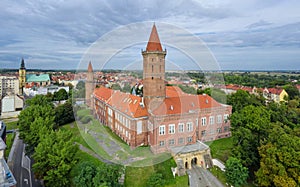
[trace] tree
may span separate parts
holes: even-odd
[[[52,107],[52,108],[54,107],[52,103],[52,98],[48,96],[42,95],[36,95],[36,96],[30,99],[28,99],[26,100],[26,104],[27,106],[38,105],[43,106],[48,105]]]
[[[73,108],[72,104],[70,100],[69,100],[64,104],[62,104],[56,107],[55,110],[55,120],[57,125],[60,126],[74,121],[75,119],[74,115]]]
[[[129,83],[126,83],[123,88],[122,91],[122,92],[129,93],[131,92],[131,87]]]
[[[79,90],[85,89],[85,82],[81,81],[79,81],[76,86],[76,89]]]
[[[19,119],[19,123],[18,121],[19,126],[20,138],[23,139],[31,133],[30,127],[33,122],[38,118],[42,118],[42,120],[49,121],[54,121],[54,119],[55,115],[54,110],[51,105],[32,105],[32,102],[31,105],[20,112]],[[27,143],[26,141],[25,139],[25,143]]]
[[[164,186],[165,182],[164,178],[163,180],[163,175],[160,173],[156,173],[158,172],[154,173],[149,177],[149,178],[147,182],[147,186],[151,187],[155,187]]]
[[[262,106],[262,102],[264,102],[260,100],[254,95],[249,94],[247,91],[241,90],[237,90],[237,92],[232,94],[228,95],[227,102],[228,104],[232,105],[232,112],[239,111],[246,106],[251,105],[258,106]]]
[[[198,95],[202,94],[206,94],[210,96],[211,96],[211,88],[205,88],[204,90],[202,89],[197,89],[197,93]]]
[[[185,85],[186,86],[182,85],[179,85],[179,88],[184,92],[190,94],[196,94],[197,93],[195,88]]]
[[[96,175],[97,171],[95,165],[90,162],[83,162],[80,167],[80,171],[79,175],[75,177],[74,182],[75,180],[75,186],[82,187],[92,187],[94,186],[93,181],[93,179]]]
[[[73,97],[76,98],[85,98],[85,82],[81,81],[79,81],[76,86],[76,90],[73,90]]]
[[[104,164],[97,167],[97,172],[94,178],[93,177],[93,182],[94,186],[119,186],[118,179],[120,178],[121,174],[122,167],[119,165],[108,164]]]
[[[30,125],[30,133],[26,134],[26,135],[23,140],[27,144],[26,147],[26,154],[31,155],[34,151],[34,150],[40,142],[41,136],[41,135],[46,134],[47,134],[53,129],[54,123],[53,118],[47,118],[45,119],[41,117],[37,117]]]
[[[238,187],[246,183],[246,181],[248,177],[248,169],[242,165],[241,161],[239,159],[232,157],[231,157],[226,161],[225,166],[225,175],[227,182],[236,187]]]
[[[233,152],[236,158],[239,158],[244,166],[248,167],[251,177],[253,177],[254,172],[258,170],[259,166],[259,159],[260,157],[258,152],[258,148],[260,145],[261,140],[267,137],[267,131],[270,127],[270,113],[265,107],[261,106],[256,107],[251,105],[245,107],[239,112],[234,113],[230,116],[231,124],[231,130],[233,138],[234,147]]]
[[[59,131],[51,131],[47,134],[42,135],[41,140],[37,147],[36,146],[35,152],[33,155],[35,162],[33,165],[33,169],[38,179],[44,179],[46,186],[69,186],[69,178],[68,176],[71,169],[77,161],[74,157],[79,147],[75,144],[71,133],[67,131],[57,130]]]
[[[113,84],[112,83],[111,89],[116,90],[121,90],[121,86],[117,83]]]
[[[288,103],[283,103],[279,104],[279,103],[272,102],[267,105],[268,110],[270,111],[271,117],[271,122],[280,122],[287,125],[291,128],[293,128],[299,124],[300,122],[300,111],[298,107],[297,100],[289,100]],[[294,104],[291,103],[295,102],[294,103]]]
[[[259,186],[267,186],[290,187],[297,187],[300,183],[300,147],[299,149],[300,141],[300,135],[299,137],[300,128],[295,129],[293,130],[287,126],[286,126],[281,123],[274,123],[270,129],[269,138],[264,141],[262,146],[259,149],[259,153],[261,157],[260,164],[260,169],[256,173],[256,175]]]
[[[290,100],[297,98],[295,97],[300,97],[300,94],[298,90],[295,86],[291,85],[287,85],[283,87],[288,94],[289,95],[289,99],[292,99]]]
[[[68,94],[66,90],[65,89],[61,89],[56,92],[54,92],[54,100],[58,101],[67,100],[68,98]]]

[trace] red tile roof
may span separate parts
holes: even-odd
[[[200,109],[207,109],[211,108],[225,106],[216,101],[211,97],[207,95],[193,95],[184,93],[179,87],[174,86],[170,86],[166,87],[166,97],[163,101],[157,108],[151,112],[156,115],[177,114],[181,114],[195,112]],[[94,94],[95,97],[107,103],[114,108],[128,115],[136,118],[139,117],[148,116],[148,113],[146,107],[143,107],[139,104],[143,101],[141,97],[121,92],[117,90],[113,90],[106,88],[103,87],[95,89]]]
[[[171,87],[169,86],[167,87],[166,88],[167,96],[164,100],[160,106],[158,106],[154,111],[153,109],[153,114],[157,115],[172,114],[178,114],[191,113],[196,111],[197,110],[201,109],[205,109],[224,106],[213,99],[213,98],[207,95],[197,95],[187,94],[181,91],[181,89],[175,86]]]
[[[152,28],[152,29],[148,42],[146,49],[146,51],[162,51],[162,48],[158,34],[155,24],[154,24]]]
[[[280,94],[283,90],[284,89],[278,88],[268,88],[268,92],[273,94],[280,95]]]
[[[107,103],[114,108],[126,114],[135,118],[146,116],[148,116],[147,108],[140,105],[142,98],[138,96],[133,95],[126,93],[121,92],[118,90],[114,90],[102,87],[100,88],[95,89],[94,93],[95,97]]]

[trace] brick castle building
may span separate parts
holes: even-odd
[[[129,145],[134,148],[138,146],[149,145],[153,153],[160,153],[165,151],[169,151],[177,154],[185,147],[185,154],[195,151],[195,147],[203,147],[198,152],[204,150],[205,154],[210,158],[209,148],[200,141],[209,141],[230,136],[230,123],[227,119],[231,112],[232,106],[219,103],[211,97],[207,95],[193,95],[182,92],[180,88],[175,86],[166,86],[165,81],[165,58],[167,51],[162,48],[157,30],[154,24],[149,39],[146,50],[142,51],[143,61],[143,97],[102,87],[91,90],[93,75],[88,76],[87,97],[87,103],[92,103],[93,112],[100,122],[108,127]],[[204,160],[205,157],[197,157],[200,164],[209,162]],[[88,65],[88,74],[91,74],[92,70],[91,64]],[[186,168],[190,168],[189,163],[184,161]],[[193,162],[190,158],[188,162]]]

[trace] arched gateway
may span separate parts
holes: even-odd
[[[177,164],[177,173],[179,176],[184,175],[187,169],[191,169],[193,165],[195,165],[206,168],[207,167],[212,167],[212,163],[209,146],[199,141],[198,140],[195,144],[187,145],[181,147],[177,147],[171,148],[171,152]]]

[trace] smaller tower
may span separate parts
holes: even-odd
[[[94,89],[94,85],[93,81],[94,77],[93,74],[93,70],[91,62],[89,62],[88,67],[87,74],[87,78],[85,84],[85,95],[86,103],[90,108],[91,104],[91,96],[93,93]]]
[[[21,64],[21,65],[19,69],[19,94],[23,95],[23,88],[25,87],[26,81],[26,71],[24,59],[22,57]]]

